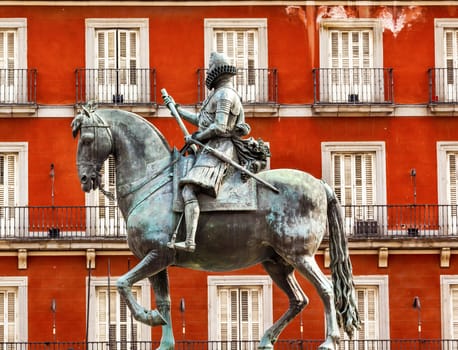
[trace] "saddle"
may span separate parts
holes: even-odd
[[[218,211],[250,211],[257,210],[258,206],[257,199],[257,184],[255,180],[251,178],[245,179],[241,171],[229,167],[226,174],[218,194],[216,198],[201,192],[198,196],[199,204],[201,212]],[[173,152],[174,165],[173,174],[173,210],[176,212],[183,212],[184,205],[179,184],[180,179],[185,176],[194,163],[194,156],[183,156],[175,149]],[[174,161],[178,158],[178,161]]]

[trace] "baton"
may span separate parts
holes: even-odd
[[[181,130],[185,136],[189,136],[190,134],[187,129],[181,118],[179,113],[176,108],[175,104],[172,102],[167,103],[167,107],[170,111],[173,117],[174,117],[178,124]],[[162,98],[164,99],[169,96],[165,88],[161,89]],[[195,152],[193,153],[197,153],[197,148],[193,145],[192,144],[191,149]]]

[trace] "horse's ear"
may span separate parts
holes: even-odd
[[[81,118],[78,116],[76,117],[75,117],[71,124],[72,130],[72,134],[74,138],[76,138],[78,134],[82,124]]]

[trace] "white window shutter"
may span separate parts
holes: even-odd
[[[0,155],[0,206],[8,206],[12,207],[18,205],[18,200],[17,196],[18,192],[17,185],[18,185],[17,162],[17,154],[11,154],[5,153]]]
[[[457,154],[450,151],[447,155],[448,170],[447,187],[448,203],[451,207],[451,215],[455,217],[457,215],[456,211],[457,199],[458,177],[457,166]]]
[[[139,328],[137,322],[131,316],[130,312],[126,304],[114,287],[110,288],[109,292],[105,286],[96,288],[97,305],[96,318],[98,332],[96,335],[97,341],[121,342],[121,344],[126,344],[126,342],[137,341],[139,336],[138,331]],[[135,299],[140,302],[139,298],[140,292],[140,287],[134,286],[132,292]],[[109,298],[108,297],[108,293],[110,293]]]
[[[0,291],[0,342],[13,342],[17,341],[17,300],[17,291],[13,289],[5,289]]]
[[[253,286],[241,288],[233,287],[219,287],[218,290],[218,340],[222,341],[259,340],[262,333],[262,322],[263,318],[262,309],[262,288]]]
[[[452,339],[458,339],[458,285],[452,285],[450,289],[451,310],[451,314],[450,312],[452,318],[451,323],[451,331]]]
[[[345,213],[345,217],[351,217],[355,212],[359,219],[374,219],[374,211],[372,206],[377,202],[375,197],[376,189],[375,152],[350,153],[340,152],[336,152],[332,154],[332,177],[334,190],[341,204],[349,206],[349,205],[360,206],[358,210],[354,212],[348,207]]]

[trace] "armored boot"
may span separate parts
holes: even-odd
[[[200,211],[199,204],[197,200],[191,200],[186,202],[184,210],[185,215],[186,231],[186,240],[183,242],[179,242],[174,244],[175,249],[182,250],[190,252],[194,252],[196,246],[195,242],[195,238],[198,222]]]

